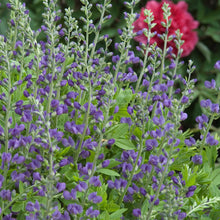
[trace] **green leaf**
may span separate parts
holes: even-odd
[[[110,161],[109,165],[107,167],[108,169],[116,166],[122,163],[118,161],[114,160],[116,159],[111,159],[108,161]]]
[[[132,150],[136,148],[132,142],[130,140],[126,139],[115,139],[115,145],[122,149],[127,150]]]
[[[56,155],[59,157],[66,155],[69,151],[71,147],[71,146],[64,148],[64,149]]]
[[[98,173],[100,173],[110,176],[120,176],[120,174],[115,171],[108,169],[103,169],[105,168],[97,170]]]
[[[191,214],[199,211],[203,211],[204,209],[208,209],[208,207],[213,207],[216,203],[220,202],[220,197],[215,197],[211,198],[206,198],[202,200],[200,204],[199,204],[195,201],[192,208],[187,214],[187,216],[190,216]]]
[[[203,55],[205,57],[208,62],[212,61],[211,60],[211,52],[207,46],[203,43],[202,42],[198,42],[197,45],[198,48]]]
[[[99,215],[98,219],[103,220],[103,219],[108,220],[110,220],[110,216],[108,212],[106,211],[105,211],[100,214],[102,215]]]
[[[124,137],[125,135],[126,134],[127,134],[129,126],[127,123],[121,123],[123,124],[119,124],[114,126],[106,132],[107,136],[107,137],[111,138],[115,138]]]
[[[24,210],[24,202],[15,202],[17,203],[13,204],[12,209],[13,212],[18,212],[22,210]]]
[[[121,218],[123,213],[128,210],[126,209],[128,208],[122,208],[124,209],[120,209],[116,211],[110,215],[110,220],[120,220],[120,218]]]
[[[120,206],[115,203],[112,201],[108,203],[107,208],[108,212],[114,212],[120,209]]]
[[[126,90],[121,89],[117,97],[116,98],[116,105],[118,105],[120,109],[120,107],[122,107],[127,106],[130,101],[131,101],[132,97],[132,90],[130,89],[124,89]]]
[[[114,115],[114,118],[118,119],[116,118],[126,117],[130,117],[129,113],[127,111],[127,106],[123,107],[120,107],[118,112]]]
[[[19,192],[20,194],[24,193],[24,183],[21,181],[19,181]]]
[[[144,217],[145,213],[147,213],[149,204],[149,200],[147,197],[143,203],[141,210],[141,213]]]
[[[220,9],[216,10],[211,10],[210,12],[205,14],[205,16],[203,16],[200,20],[201,23],[211,24],[212,23],[215,21],[219,20],[220,18]]]
[[[220,32],[219,28],[214,28],[216,27],[209,26],[206,31],[207,32],[205,32],[207,36],[209,36],[216,42],[220,43]]]

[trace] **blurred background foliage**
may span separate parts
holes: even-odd
[[[220,73],[216,70],[213,67],[216,61],[220,59],[220,0],[185,0],[188,5],[188,10],[196,20],[198,20],[200,24],[197,30],[199,38],[199,41],[195,49],[188,57],[184,58],[185,62],[190,59],[193,60],[197,68],[193,76],[198,79],[196,90],[194,94],[194,99],[192,104],[187,111],[189,117],[183,125],[184,130],[190,127],[195,127],[195,117],[201,114],[201,109],[199,104],[201,100],[209,98],[214,101],[215,97],[211,92],[204,87],[204,81],[207,80],[216,79],[217,85],[220,88]],[[104,25],[102,34],[108,34],[113,39],[113,43],[119,41],[118,33],[118,29],[122,28],[125,25],[123,17],[123,12],[127,10],[124,4],[124,0],[112,0],[112,8],[108,11],[113,17],[108,21]],[[20,0],[26,3],[26,5],[29,10],[32,21],[31,25],[34,30],[40,28],[42,21],[42,14],[44,10],[43,0]],[[80,0],[58,0],[58,6],[61,10],[63,16],[65,8],[69,7],[74,10],[74,16],[78,18],[83,15],[80,10],[81,4]],[[0,5],[0,17],[1,21],[0,26],[0,34],[6,34],[7,30],[7,23],[9,19],[9,11],[6,6],[6,1]],[[98,19],[100,15],[94,4],[98,3],[102,3],[104,0],[89,0],[94,6],[92,9],[93,13],[92,18],[95,24]],[[140,12],[141,8],[145,6],[147,0],[141,0],[136,8],[136,12]],[[182,75],[186,74],[185,68],[178,70]],[[173,0],[174,4],[180,1],[178,0]],[[139,45],[134,40],[133,45]],[[216,125],[218,128],[219,121],[217,121]]]

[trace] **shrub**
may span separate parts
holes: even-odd
[[[10,27],[6,36],[1,36],[0,45],[1,85],[0,90],[1,116],[0,120],[1,150],[0,193],[0,215],[2,219],[138,219],[190,219],[203,216],[215,220],[219,213],[219,169],[215,165],[219,143],[218,137],[209,132],[212,122],[219,117],[219,105],[208,99],[200,102],[205,112],[196,119],[201,135],[196,141],[190,131],[182,132],[181,123],[188,117],[184,111],[191,103],[196,80],[191,78],[195,67],[190,59],[187,65],[187,78],[183,78],[178,72],[178,68],[183,64],[180,60],[182,49],[182,34],[177,30],[174,39],[178,51],[176,56],[170,48],[161,49],[155,44],[141,44],[135,48],[131,48],[131,42],[136,35],[133,31],[133,24],[138,15],[134,11],[134,6],[138,1],[127,2],[126,5],[130,11],[124,13],[126,25],[119,33],[121,41],[114,44],[116,52],[111,52],[109,48],[112,41],[109,36],[102,34],[102,25],[111,17],[105,13],[111,7],[110,0],[96,6],[100,13],[100,20],[96,25],[91,18],[91,5],[88,0],[81,0],[83,5],[81,9],[85,14],[79,21],[73,17],[70,9],[65,10],[65,27],[59,24],[60,15],[56,8],[56,1],[45,0],[44,22],[38,31],[31,30],[28,11],[19,0],[12,0],[6,5],[11,11]],[[148,27],[144,32],[149,41],[156,34],[150,31],[154,25],[151,11],[145,10]],[[163,3],[163,10],[165,21],[163,25],[168,29],[170,11],[169,4]],[[206,87],[217,94],[217,103],[219,102],[219,91],[214,81],[206,82]],[[41,31],[46,37],[46,41],[37,41]],[[167,39],[167,34],[163,33],[160,38]]]

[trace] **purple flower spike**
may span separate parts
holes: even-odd
[[[202,156],[200,155],[196,155],[191,158],[193,159],[191,159],[194,164],[198,165],[203,163]]]

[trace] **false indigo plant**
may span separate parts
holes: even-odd
[[[219,170],[215,164],[219,143],[218,138],[211,129],[214,120],[219,119],[219,104],[220,92],[214,80],[204,84],[216,94],[216,100],[201,100],[201,106],[205,112],[196,118],[201,135],[197,140],[190,131],[182,131],[181,124],[188,116],[184,111],[191,103],[196,80],[191,77],[195,67],[190,59],[187,65],[187,78],[183,78],[178,72],[178,68],[184,63],[180,59],[183,50],[180,30],[176,30],[175,35],[168,36],[170,26],[172,22],[169,4],[165,2],[162,7],[164,19],[162,25],[166,32],[157,36],[165,42],[163,49],[149,42],[157,33],[151,31],[155,25],[153,12],[144,9],[146,28],[137,33],[133,32],[133,24],[139,15],[133,11],[138,1],[124,2],[130,12],[124,12],[126,27],[119,31],[120,42],[114,42],[114,50],[110,51],[112,41],[108,35],[102,33],[102,26],[111,16],[107,14],[111,4],[109,0],[104,0],[103,4],[92,5],[88,0],[81,0],[84,16],[79,21],[74,18],[70,9],[65,9],[64,24],[60,22],[61,15],[54,1],[44,0],[45,9],[44,22],[39,30],[33,31],[30,26],[29,12],[19,0],[9,0],[7,6],[11,13],[10,27],[6,36],[0,37],[0,101],[1,105],[0,120],[1,154],[0,187],[0,219],[161,219],[190,219],[204,216],[210,219],[215,219],[219,212],[220,192],[218,188]],[[131,47],[134,37],[144,33],[147,39],[146,45],[141,43],[135,48]],[[98,22],[91,20],[91,7],[96,7],[101,14]],[[172,39],[175,43],[177,53],[172,53],[172,48],[166,45]],[[44,41],[38,40],[40,34],[46,37]]]

